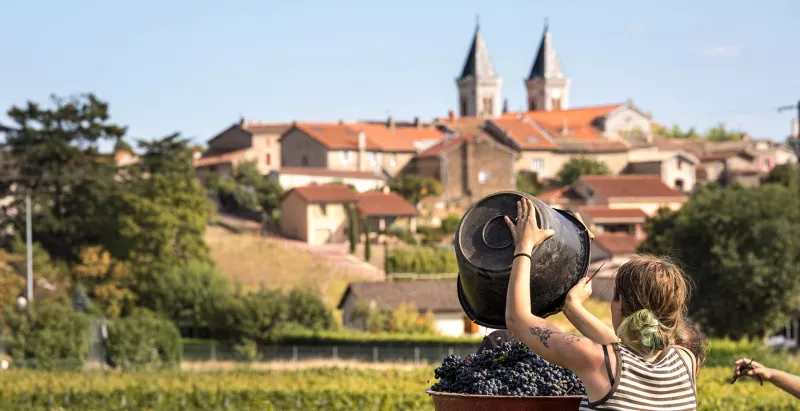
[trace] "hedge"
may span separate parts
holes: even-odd
[[[451,273],[458,272],[458,266],[454,250],[448,247],[414,246],[406,246],[392,249],[387,257],[386,267],[389,273],[411,273],[428,274]]]
[[[396,334],[384,333],[374,334],[363,332],[333,331],[312,331],[296,330],[284,333],[278,340],[278,344],[307,345],[393,345],[462,345],[477,346],[481,341],[483,337],[451,337],[434,334],[430,335],[422,334]]]

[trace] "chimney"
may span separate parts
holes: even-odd
[[[393,129],[395,128],[395,123],[392,117],[393,116],[388,116],[387,120],[386,125],[388,128]]]
[[[455,111],[453,110],[449,110],[448,115],[449,120],[450,122],[454,122],[456,118]]]
[[[422,125],[421,124],[419,117],[414,117],[414,126],[417,128],[421,128]]]
[[[800,127],[798,124],[798,118],[797,120],[796,118],[792,120],[791,127],[791,136],[796,137],[800,137]]]

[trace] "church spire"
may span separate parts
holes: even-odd
[[[474,117],[498,117],[501,113],[501,97],[500,92],[502,84],[502,80],[496,73],[492,62],[489,56],[488,48],[481,33],[479,21],[476,17],[475,29],[471,45],[460,75],[456,82],[459,92],[459,112],[461,116]]]
[[[561,66],[549,29],[547,19],[545,19],[545,25],[543,34],[540,43],[538,51],[529,75],[527,80],[532,80],[538,78],[563,78],[565,77],[562,71]]]

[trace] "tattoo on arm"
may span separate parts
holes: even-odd
[[[568,345],[574,342],[577,342],[582,340],[581,336],[573,334],[566,334],[559,332],[552,331],[546,328],[538,327],[531,327],[530,331],[532,335],[538,337],[540,341],[544,347],[549,348],[549,344],[550,338],[553,334],[559,334],[561,335],[558,341],[562,344]]]
[[[549,348],[549,339],[553,332],[548,329],[540,327],[530,327],[530,331],[532,335],[538,337],[540,341],[544,347]]]

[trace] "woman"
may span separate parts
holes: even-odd
[[[800,399],[800,376],[793,375],[783,371],[766,367],[759,363],[752,360],[743,358],[735,361],[735,366],[734,375],[738,377],[744,375],[754,377],[758,377],[771,383],[782,390]]]
[[[532,250],[553,235],[553,231],[538,229],[532,201],[523,198],[518,204],[517,224],[505,218],[513,234],[516,247],[507,297],[506,324],[515,337],[544,359],[573,371],[585,384],[587,395],[580,410],[696,410],[695,378],[698,362],[686,345],[694,337],[685,319],[689,291],[684,275],[675,265],[652,257],[635,256],[620,267],[615,280],[615,295],[611,304],[612,320],[616,333],[580,306],[591,292],[590,283],[582,282],[569,293],[564,311],[568,318],[584,336],[563,333],[557,326],[530,313],[530,279]]]

